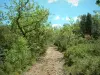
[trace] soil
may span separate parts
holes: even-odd
[[[34,64],[30,70],[23,75],[64,75],[64,71],[63,66],[64,62],[63,58],[63,54],[56,50],[58,49],[55,47],[48,47],[47,52],[46,50],[46,55],[43,57],[41,57],[40,61],[39,61],[35,64]]]

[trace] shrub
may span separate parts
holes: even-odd
[[[54,45],[58,46],[58,50],[63,52],[64,51],[69,47],[70,40],[71,41],[74,37],[74,35],[72,31],[72,26],[69,26],[65,25],[64,27],[59,30],[59,34],[58,34],[56,39]]]
[[[93,43],[90,43],[90,41],[86,43],[82,43],[75,46],[75,45],[69,48],[68,47],[68,51],[67,49],[64,55],[65,60],[65,64],[66,68],[65,68],[68,74],[68,75],[72,74],[73,75],[100,75],[100,71],[99,73],[100,69],[100,45],[99,47],[100,43],[100,42],[97,41]]]
[[[7,75],[1,68],[0,70],[0,75]]]
[[[11,49],[10,50],[6,50],[7,52],[6,51],[5,64],[4,62],[5,67],[5,71],[10,75],[13,73],[11,72],[16,72],[21,73],[21,72],[25,67],[26,69],[27,64],[28,66],[31,58],[31,54],[27,44],[27,41],[22,37],[18,37],[18,40],[17,38],[15,44],[14,42]]]

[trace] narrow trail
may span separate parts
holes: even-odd
[[[62,60],[63,56],[63,54],[58,51],[56,51],[56,47],[49,47],[46,52],[46,55],[43,57],[42,57],[40,61],[33,65],[31,69],[27,72],[23,75],[64,75],[64,72],[63,67],[64,61]]]

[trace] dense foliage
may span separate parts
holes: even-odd
[[[66,68],[67,73],[70,75],[70,74],[75,75],[100,75],[100,46],[99,48],[100,43],[99,40],[96,40],[95,42],[91,40],[92,41],[88,41],[85,40],[83,41],[87,41],[86,42],[78,44],[75,46],[73,46],[69,48],[68,49],[65,53],[64,57],[66,62],[65,65],[67,65]]]
[[[54,45],[58,46],[58,50],[64,53],[65,65],[65,70],[67,74],[68,75],[100,75],[100,30],[100,17],[98,14],[92,15],[90,13],[86,14],[80,16],[80,20],[76,21],[77,22],[73,24],[71,20],[70,23],[72,24],[64,24],[63,27],[59,28],[52,28],[50,24],[51,23],[48,23],[49,10],[42,7],[37,4],[33,1],[27,0],[11,0],[11,4],[5,5],[6,12],[2,11],[0,11],[0,75],[21,75],[25,69],[33,63],[35,63],[41,55],[45,54],[46,48],[48,44],[54,43]],[[98,1],[96,2],[99,6],[100,3],[100,0],[96,0]]]
[[[92,15],[88,13],[87,15],[82,15],[80,19],[80,21],[78,21],[75,23],[70,25],[66,24],[60,29],[59,30],[59,34],[57,36],[54,44],[57,46],[58,46],[58,50],[64,53],[65,65],[64,64],[66,74],[69,75],[100,75],[100,45],[99,47],[100,43],[100,19],[96,13],[96,15]]]
[[[33,63],[35,63],[35,62],[38,58],[39,57],[44,54],[46,50],[46,46],[50,40],[53,40],[49,37],[52,37],[52,32],[53,30],[49,23],[47,22],[49,14],[49,13],[48,9],[46,9],[40,6],[33,1],[25,0],[11,0],[10,5],[10,6],[5,4],[5,8],[7,11],[6,13],[3,11],[0,12],[0,31],[0,75],[19,75],[29,66]]]
[[[80,31],[83,37],[87,36],[85,35],[93,36],[96,40],[98,37],[99,36],[100,36],[99,28],[99,26],[100,28],[99,23],[100,25],[99,18],[100,20],[99,15],[95,14],[97,15],[92,16],[92,15],[88,13],[87,15],[83,15],[81,16],[81,20],[79,25],[80,27]]]
[[[96,4],[100,6],[100,0],[96,0]]]

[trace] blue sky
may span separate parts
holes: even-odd
[[[34,0],[37,2],[41,5],[44,6],[44,7],[49,9],[49,10],[52,15],[49,16],[49,21],[51,21],[54,26],[59,25],[61,25],[65,23],[69,23],[70,18],[71,18],[75,21],[79,18],[76,18],[80,15],[85,14],[89,13],[88,12],[92,14],[94,14],[93,11],[95,10],[99,10],[100,8],[100,7],[95,4],[96,0]]]
[[[64,24],[65,23],[69,23],[70,18],[71,18],[75,21],[79,18],[76,18],[80,15],[85,14],[89,13],[88,12],[92,14],[93,14],[93,10],[99,10],[100,8],[100,7],[95,4],[96,0],[33,0],[36,2],[40,5],[41,5],[45,8],[48,8],[50,12],[49,20],[53,25],[54,26],[59,26]],[[1,7],[2,6],[4,2],[9,3],[9,1],[7,0],[0,0],[0,5]],[[0,7],[0,11],[2,8]]]

